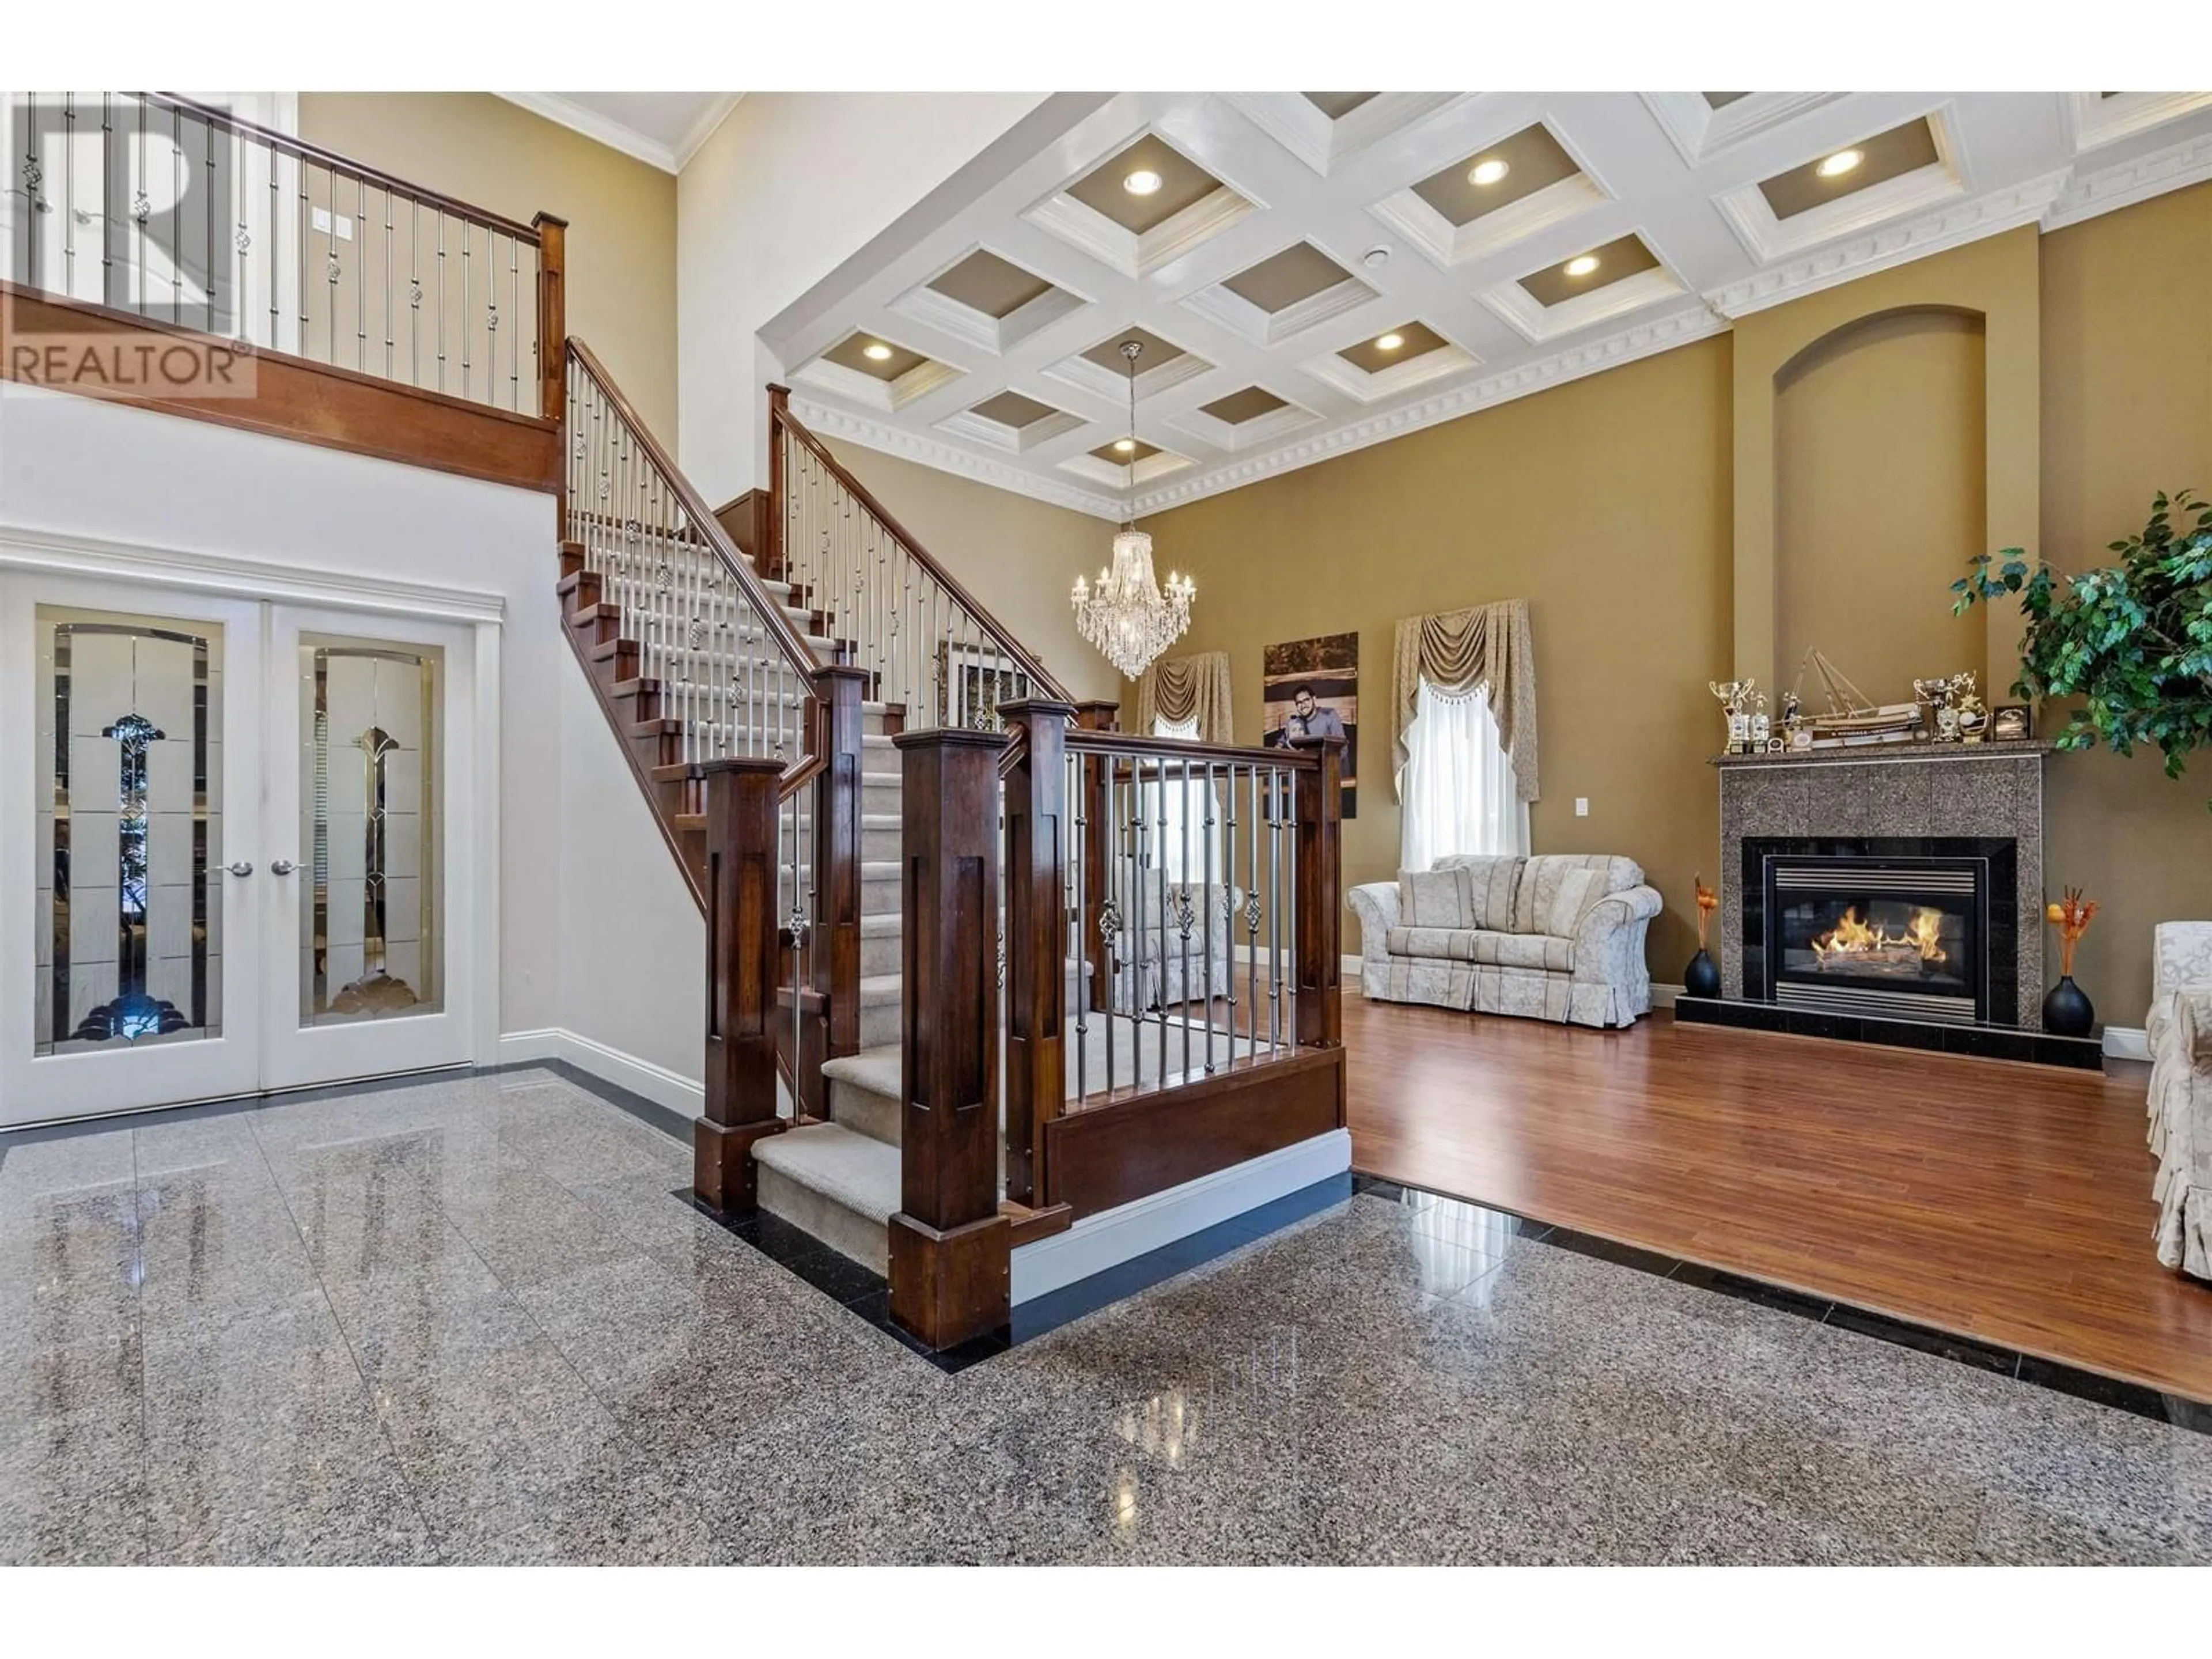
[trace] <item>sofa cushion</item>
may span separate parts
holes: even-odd
[[[1571,939],[1579,930],[1582,921],[1590,907],[1606,896],[1605,872],[1584,869],[1565,872],[1559,879],[1543,929],[1545,934]]]
[[[1462,928],[1470,925],[1469,884],[1467,873],[1456,868],[1419,872],[1401,872],[1399,877],[1401,925],[1413,928]]]
[[[1604,854],[1544,854],[1528,858],[1516,890],[1512,931],[1522,933],[1555,932],[1573,933],[1571,925],[1562,931],[1552,926],[1560,884],[1571,872],[1585,870],[1597,872],[1598,879],[1584,895],[1588,902],[1642,884],[1644,878],[1640,866],[1631,858]]]
[[[1464,962],[1477,965],[1531,969],[1556,973],[1572,973],[1574,955],[1571,939],[1543,934],[1517,934],[1498,930],[1454,929],[1398,927],[1389,930],[1386,946],[1391,957]]]
[[[1526,860],[1519,855],[1455,854],[1437,860],[1434,869],[1463,871],[1468,884],[1468,909],[1464,926],[1506,931],[1511,929],[1515,899]]]

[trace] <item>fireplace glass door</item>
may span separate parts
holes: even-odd
[[[1972,860],[1887,860],[1869,859],[1790,859],[1773,861],[1768,869],[1769,959],[1776,1001],[1792,1006],[1924,1020],[1972,1022],[1986,1018],[1984,900],[1979,872]]]

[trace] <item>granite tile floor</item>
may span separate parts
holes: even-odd
[[[1510,1218],[1420,1194],[1363,1195],[954,1375],[945,1374],[678,1201],[688,1149],[550,1073],[516,1072],[0,1141],[0,1555],[9,1563],[1218,1562],[2212,1562],[2212,1437],[1536,1241]]]

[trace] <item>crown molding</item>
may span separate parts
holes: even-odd
[[[1050,504],[1118,523],[1126,516],[1123,501],[1044,477],[1030,471],[969,453],[952,445],[921,436],[848,410],[795,395],[791,408],[800,422],[823,440],[846,441]]]
[[[588,138],[672,174],[679,173],[744,96],[744,93],[720,93],[696,118],[682,140],[673,147],[652,139],[620,123],[551,92],[495,92],[496,96]]]
[[[2064,187],[2069,173],[2060,171],[1943,208],[1808,254],[1705,293],[1705,301],[1723,316],[1733,319],[2039,220]]]
[[[1132,504],[1135,516],[1150,514],[1360,449],[1727,331],[1728,321],[1701,307],[1682,310],[1332,431],[1201,472],[1194,477],[1139,495]]]
[[[2046,231],[2061,228],[2172,191],[2212,179],[2212,132],[2146,152],[2131,160],[2089,171],[2077,171],[2045,212],[2041,223]]]

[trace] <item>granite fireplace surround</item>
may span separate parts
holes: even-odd
[[[2039,1030],[2045,978],[2043,770],[2051,746],[2045,741],[1971,745],[1921,744],[1872,745],[1782,756],[1717,756],[1721,792],[1722,896],[1718,930],[1724,1000],[1744,998],[1744,842],[1752,838],[1940,837],[2010,838],[2015,849],[2015,996],[2020,1027]]]

